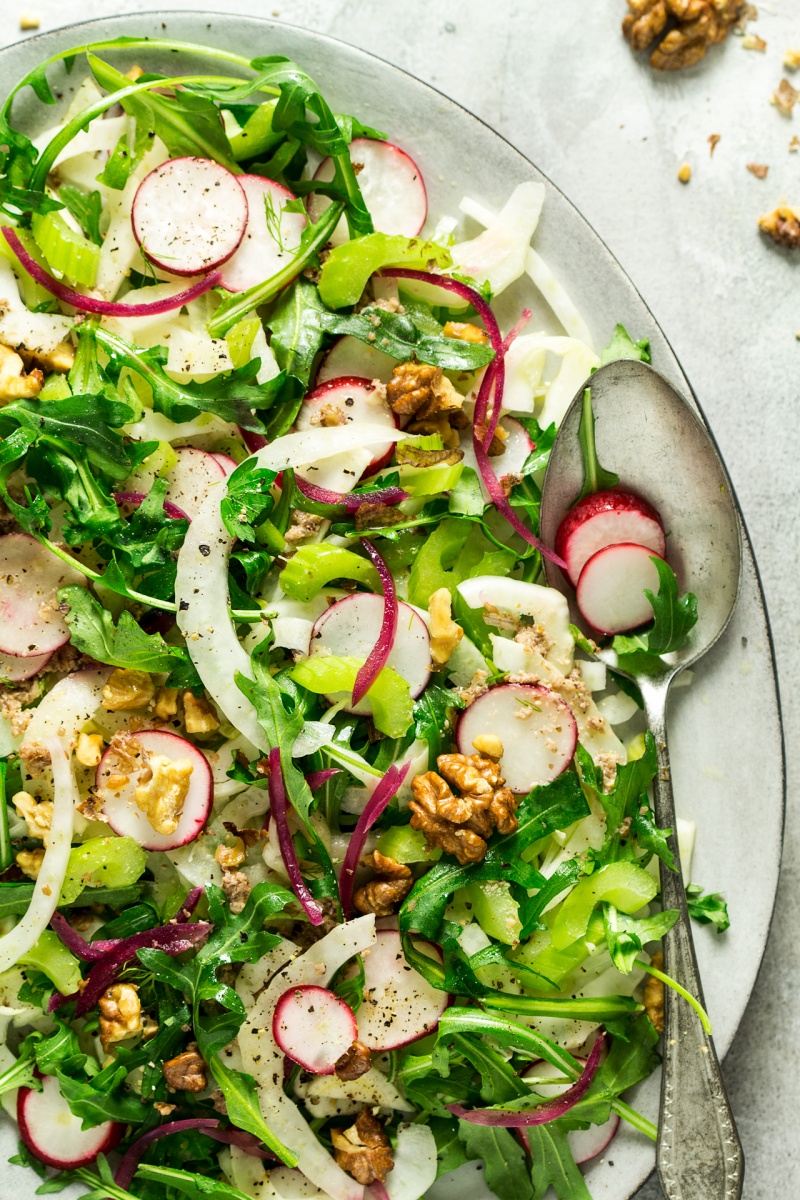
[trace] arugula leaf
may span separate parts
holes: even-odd
[[[201,1174],[162,1165],[142,1163],[137,1168],[136,1177],[162,1185],[166,1188],[173,1189],[196,1200],[249,1200],[246,1195],[226,1182],[214,1179]]]
[[[660,828],[656,825],[652,810],[643,796],[642,801],[632,820],[631,831],[637,839],[642,848],[653,853],[659,858],[673,871],[677,870],[673,853],[668,844],[668,839],[674,834],[672,829]]]
[[[522,1082],[510,1062],[488,1043],[473,1034],[465,1033],[455,1033],[448,1039],[447,1048],[450,1053],[455,1052],[467,1060],[481,1077],[480,1098],[488,1104],[500,1104],[530,1095],[530,1087]]]
[[[606,837],[603,846],[596,856],[597,861],[605,864],[615,860],[619,854],[620,845],[619,828],[627,815],[634,821],[640,809],[647,801],[646,792],[658,769],[656,745],[652,734],[648,731],[645,736],[645,752],[640,758],[618,766],[611,792],[604,792],[601,771],[595,765],[585,748],[580,745],[576,753],[576,765],[582,784],[593,791],[606,812]]]
[[[595,431],[596,420],[594,415],[591,398],[591,392],[588,387],[583,394],[582,414],[579,429],[579,437],[583,458],[584,477],[581,491],[573,503],[576,504],[590,494],[613,487],[619,483],[619,476],[603,468],[599,461],[596,448]]]
[[[437,1178],[451,1172],[468,1161],[464,1147],[458,1136],[459,1124],[456,1118],[445,1119],[438,1117],[431,1117],[428,1122],[428,1126],[433,1134],[437,1149]]]
[[[608,949],[615,966],[622,974],[630,974],[637,956],[648,942],[657,941],[664,937],[680,917],[679,910],[666,910],[638,920],[621,913],[611,903],[605,903],[603,907],[604,913],[604,927]]]
[[[534,443],[534,448],[526,460],[520,473],[524,476],[530,476],[544,469],[548,463],[551,450],[556,438],[557,430],[555,423],[551,423],[546,429],[542,429],[538,422],[534,418],[520,414],[515,414],[515,420],[522,424]]]
[[[244,1072],[229,1068],[217,1054],[210,1061],[210,1067],[215,1081],[223,1093],[229,1118],[235,1127],[251,1133],[272,1150],[287,1166],[295,1166],[297,1162],[296,1155],[281,1144],[267,1125],[261,1112],[256,1085],[252,1076]]]
[[[533,1200],[543,1200],[551,1186],[560,1200],[592,1200],[583,1176],[575,1161],[567,1140],[567,1130],[559,1128],[558,1121],[530,1127],[527,1131],[531,1160],[531,1176],[533,1183]]]
[[[526,1164],[525,1154],[521,1145],[508,1129],[482,1126],[459,1119],[459,1136],[468,1159],[481,1159],[484,1163],[484,1177],[487,1187],[501,1200],[533,1200],[534,1193]]]
[[[58,210],[63,206],[56,200],[41,191],[17,187],[7,178],[0,180],[0,210],[15,221],[19,220],[20,216],[29,213],[37,213],[44,214]]]
[[[448,370],[472,371],[487,365],[494,357],[492,346],[424,333],[409,314],[396,313],[368,305],[357,314],[319,313],[320,326],[327,332],[339,336],[349,335],[403,361],[413,359]]]
[[[404,934],[414,930],[428,937],[436,937],[448,901],[453,892],[471,882],[496,879],[514,880],[524,887],[542,887],[545,881],[533,867],[521,858],[521,853],[531,844],[558,829],[566,828],[589,813],[589,808],[576,776],[568,771],[551,783],[534,789],[522,801],[517,809],[518,828],[515,833],[493,838],[482,864],[460,865],[449,858],[443,859],[417,881],[399,913],[399,927]]]
[[[454,690],[434,683],[428,686],[419,698],[415,701],[413,710],[415,737],[428,743],[430,762],[434,762],[444,748],[445,739],[449,740],[453,725],[453,712],[464,707],[464,702]]]
[[[220,504],[220,512],[228,532],[238,540],[256,542],[256,525],[260,525],[272,510],[274,503],[270,489],[276,478],[276,471],[258,467],[251,457],[243,461],[227,479],[226,494]]]
[[[115,479],[125,479],[131,468],[131,461],[121,437],[112,430],[132,420],[135,414],[127,404],[95,395],[74,395],[61,400],[43,401],[17,401],[7,405],[0,411],[0,431],[7,432],[9,421],[30,430],[68,455],[73,444],[83,447],[90,464]]]
[[[286,375],[287,383],[292,384],[291,392],[292,398],[301,397],[308,388],[315,358],[322,345],[323,333],[320,317],[327,311],[314,284],[301,275],[281,294],[264,324],[271,332],[270,346],[281,369]]]
[[[55,1071],[61,1093],[74,1115],[82,1118],[84,1130],[110,1120],[120,1121],[125,1124],[137,1124],[143,1122],[149,1115],[142,1098],[130,1092],[100,1092],[88,1081],[75,1078],[59,1068]]]
[[[719,893],[704,894],[701,886],[696,884],[688,884],[686,888],[687,905],[690,916],[702,924],[713,924],[719,934],[724,932],[731,926],[726,902],[723,895]]]
[[[601,352],[601,364],[605,365],[610,362],[625,359],[631,359],[649,363],[651,360],[649,340],[645,338],[637,342],[634,342],[623,325],[618,323],[615,327],[610,343]]]
[[[645,594],[653,605],[654,623],[647,635],[649,652],[660,655],[672,652],[682,647],[698,618],[696,595],[687,593],[679,598],[676,574],[663,559],[653,556],[652,560],[657,570],[659,578],[659,589],[657,595],[645,588]]]
[[[59,602],[70,606],[64,617],[70,627],[70,639],[76,648],[101,662],[117,667],[152,672],[165,672],[185,662],[189,656],[185,648],[167,645],[161,634],[146,634],[127,610],[123,610],[116,625],[111,614],[83,587],[72,585],[58,591]]]
[[[608,1056],[597,1072],[585,1096],[572,1108],[567,1116],[554,1123],[554,1127],[576,1128],[588,1123],[602,1124],[609,1119],[615,1101],[630,1088],[650,1075],[660,1063],[660,1056],[656,1050],[659,1036],[646,1014],[642,1013],[627,1024],[626,1039],[614,1036]]]
[[[102,198],[99,191],[86,192],[72,185],[62,184],[58,191],[59,198],[79,224],[84,234],[97,245],[102,245],[103,238],[100,232],[100,219],[102,215]]]

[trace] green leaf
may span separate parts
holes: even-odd
[[[227,479],[226,493],[221,502],[220,511],[227,530],[236,539],[251,542],[256,542],[256,526],[261,524],[272,511],[274,505],[271,489],[276,477],[275,471],[257,467],[254,459],[250,458],[241,463]]]
[[[301,275],[281,293],[265,324],[271,333],[270,345],[280,368],[286,374],[287,380],[295,380],[298,397],[303,395],[308,388],[315,358],[322,345],[323,331],[319,318],[327,311],[321,300],[316,286]]]
[[[136,1170],[136,1178],[152,1182],[177,1191],[196,1200],[249,1200],[246,1195],[226,1182],[213,1179],[201,1174],[162,1165],[141,1163]]]
[[[583,395],[582,414],[579,429],[579,439],[583,457],[584,478],[581,491],[574,503],[578,502],[593,493],[613,487],[619,483],[619,476],[603,468],[597,456],[595,433],[595,418],[592,406],[591,391],[587,387]]]
[[[645,338],[637,342],[633,341],[622,324],[616,324],[610,343],[601,352],[601,364],[605,365],[610,362],[625,359],[639,360],[648,364],[651,360],[649,340]]]
[[[459,1119],[459,1137],[463,1144],[468,1159],[481,1159],[484,1163],[484,1177],[487,1187],[501,1200],[532,1200],[534,1194],[527,1168],[524,1149],[508,1129],[481,1126]]]
[[[131,468],[131,461],[122,438],[112,430],[133,420],[135,414],[128,405],[96,395],[75,395],[61,400],[45,401],[19,401],[6,405],[0,412],[0,431],[6,432],[9,421],[36,433],[40,439],[45,438],[64,452],[70,453],[73,446],[82,447],[90,464],[118,481],[126,478]]]
[[[624,974],[630,973],[638,955],[646,943],[661,940],[681,916],[678,910],[666,910],[638,920],[621,913],[611,904],[605,903],[603,907],[604,913],[604,925],[607,946],[613,962],[619,971]]]
[[[588,1123],[601,1124],[608,1120],[615,1100],[636,1084],[650,1075],[660,1063],[660,1057],[656,1050],[659,1035],[645,1014],[641,1014],[628,1023],[625,1039],[614,1036],[608,1056],[596,1074],[586,1094],[570,1111],[567,1117],[557,1122],[556,1126],[579,1127]]]
[[[222,1091],[225,1099],[227,1114],[233,1126],[251,1133],[270,1149],[288,1166],[292,1167],[297,1164],[297,1156],[281,1144],[266,1123],[260,1109],[257,1090],[253,1077],[243,1072],[234,1070],[225,1066],[219,1056],[214,1056],[209,1064],[216,1083]]]
[[[140,1097],[128,1092],[110,1093],[99,1092],[90,1082],[73,1078],[58,1068],[55,1073],[58,1080],[60,1091],[74,1115],[81,1118],[83,1122],[82,1129],[88,1129],[109,1120],[120,1121],[125,1124],[137,1124],[142,1122],[148,1117],[148,1110]]]
[[[690,884],[686,886],[687,905],[690,916],[701,924],[713,924],[716,928],[718,933],[723,933],[731,926],[726,902],[723,895],[719,893],[704,894],[701,886],[696,884]]]
[[[327,332],[339,336],[349,335],[403,361],[414,359],[446,370],[473,371],[486,365],[495,357],[491,346],[425,333],[415,322],[411,314],[393,313],[381,308],[368,306],[356,314],[321,313],[319,317],[320,326]]]
[[[86,192],[72,185],[62,184],[58,192],[59,198],[79,224],[84,234],[93,242],[98,245],[102,245],[103,238],[100,232],[100,221],[102,214],[102,198],[99,191]]]
[[[414,702],[413,713],[415,728],[415,737],[427,741],[429,750],[429,762],[433,763],[451,739],[453,728],[455,711],[464,707],[464,702],[455,690],[433,683],[428,685],[419,698]]]
[[[464,1146],[458,1137],[459,1125],[458,1120],[454,1118],[447,1119],[439,1117],[431,1117],[428,1122],[428,1126],[433,1134],[437,1149],[437,1178],[451,1172],[468,1161]]]
[[[673,853],[668,844],[668,840],[674,832],[671,828],[659,828],[656,824],[649,803],[643,802],[636,812],[631,825],[631,831],[637,839],[642,848],[653,853],[659,858],[673,871],[677,870]]]
[[[73,585],[59,590],[58,601],[70,607],[64,618],[70,627],[70,639],[76,648],[101,662],[117,667],[150,672],[165,672],[182,663],[187,656],[185,648],[167,645],[160,633],[146,634],[127,610],[123,610],[116,625],[111,614],[85,588]]]
[[[449,512],[455,515],[481,516],[484,512],[485,504],[479,478],[473,467],[465,466],[455,486],[450,492],[448,503]]]
[[[689,633],[698,619],[696,595],[688,593],[679,598],[677,580],[674,571],[663,559],[653,555],[652,560],[657,570],[659,578],[659,589],[657,595],[646,589],[645,594],[653,605],[654,623],[647,635],[649,652],[661,655],[680,649],[685,643]]]
[[[591,1196],[581,1172],[575,1162],[567,1140],[567,1131],[558,1127],[558,1122],[529,1127],[527,1131],[531,1158],[531,1176],[533,1183],[533,1200],[543,1200],[551,1186],[560,1200],[591,1200]]]

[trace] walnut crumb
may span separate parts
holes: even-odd
[[[765,179],[767,176],[769,168],[767,164],[751,162],[746,164],[746,167],[749,172],[760,179]]]
[[[800,215],[792,209],[786,205],[780,205],[770,213],[762,216],[759,220],[759,228],[777,244],[785,248],[792,249],[800,248]]]
[[[742,39],[742,44],[744,49],[764,53],[767,48],[767,43],[765,39],[753,33],[748,33]]]
[[[664,985],[662,981],[648,975],[644,988],[643,1001],[646,1013],[653,1025],[659,1033],[663,1033],[664,1027]],[[663,969],[663,953],[659,951],[652,956],[651,965],[659,970]]]
[[[366,1186],[376,1182],[384,1183],[394,1164],[390,1143],[381,1123],[368,1107],[363,1107],[354,1125],[348,1128],[332,1128],[330,1134],[336,1163],[359,1183]]]
[[[336,1061],[334,1070],[336,1077],[345,1082],[354,1081],[368,1072],[371,1068],[371,1050],[357,1039],[340,1058]]]
[[[190,1046],[186,1051],[172,1059],[164,1062],[162,1069],[167,1086],[172,1091],[187,1091],[193,1093],[204,1091],[207,1086],[207,1078],[204,1060],[195,1046]]]
[[[781,114],[788,117],[791,116],[793,109],[800,95],[800,91],[792,86],[787,79],[783,78],[770,99],[770,103],[777,108]]]
[[[721,134],[710,134],[707,140],[709,144],[710,150],[710,157],[713,156],[715,150],[717,145],[721,139]]]

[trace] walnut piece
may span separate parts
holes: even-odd
[[[409,867],[375,850],[371,855],[362,857],[360,865],[370,867],[377,877],[355,891],[353,899],[354,906],[361,914],[374,913],[377,918],[393,915],[398,904],[402,902],[411,890],[413,883]]]
[[[367,502],[361,504],[356,511],[354,517],[355,530],[359,532],[368,529],[389,527],[406,521],[407,517],[395,507],[381,503]]]
[[[155,831],[165,835],[174,833],[178,826],[188,791],[193,770],[192,760],[188,758],[172,760],[162,755],[147,755],[139,774],[139,783],[134,792],[135,803],[144,812]]]
[[[436,465],[455,465],[463,459],[463,451],[457,448],[446,448],[435,450],[426,450],[410,443],[399,443],[396,448],[396,461],[398,465],[409,465],[419,467],[424,467]]]
[[[408,361],[397,365],[386,387],[386,395],[392,409],[397,415],[414,417],[417,421],[424,421],[441,414],[448,415],[452,412],[461,413],[463,398],[440,368],[427,364]]]
[[[244,842],[240,837],[236,837],[232,846],[221,843],[218,846],[215,853],[216,860],[223,870],[233,870],[241,865],[245,860],[245,853]]]
[[[19,347],[18,352],[28,366],[43,368],[44,371],[65,374],[69,372],[74,364],[75,358],[75,349],[71,342],[64,340],[48,351],[39,348],[31,350],[23,346]]]
[[[334,1072],[338,1079],[347,1082],[354,1081],[371,1070],[371,1051],[367,1046],[356,1040],[335,1063]]]
[[[486,331],[471,323],[448,321],[444,325],[442,333],[444,337],[451,338],[474,344],[487,344],[489,339]]]
[[[646,1014],[658,1032],[662,1033],[664,1029],[664,985],[662,981],[648,975],[644,989],[643,998]],[[651,965],[657,969],[663,969],[663,953],[659,951],[652,956]]]
[[[622,21],[623,34],[634,51],[644,51],[660,38],[650,57],[651,68],[658,70],[676,70],[692,66],[705,56],[709,47],[725,40],[729,31],[740,19],[745,9],[744,0],[628,0],[629,11]]]
[[[415,777],[412,782],[411,827],[423,831],[428,844],[455,855],[461,864],[483,860],[487,849],[487,842],[494,829],[502,834],[513,833],[518,827],[516,815],[517,799],[504,783],[497,763],[479,755],[447,754],[437,758],[438,774],[430,771]],[[449,785],[457,787],[461,794],[456,796]]]
[[[75,756],[79,763],[88,768],[96,767],[102,759],[104,740],[101,734],[80,733],[75,751]]]
[[[252,889],[252,884],[246,875],[238,870],[223,870],[223,874],[221,886],[227,900],[231,913],[238,914],[243,910]]]
[[[381,1124],[368,1107],[364,1107],[352,1127],[346,1128],[333,1128],[330,1133],[336,1163],[359,1183],[366,1186],[376,1182],[384,1183],[394,1164],[390,1143]]]
[[[759,220],[759,228],[780,246],[790,249],[800,248],[800,215],[788,206],[782,204],[770,213],[762,216]]]
[[[103,689],[102,698],[102,707],[107,711],[132,710],[146,708],[155,695],[155,686],[150,675],[143,671],[118,668],[112,671]]]
[[[430,649],[432,662],[438,666],[446,664],[463,637],[463,629],[453,620],[451,615],[452,599],[450,591],[446,586],[432,593],[429,600],[430,634]]]
[[[192,692],[188,691],[183,693],[184,713],[184,720],[186,731],[196,735],[201,735],[211,733],[218,729],[220,724],[219,719],[213,706],[205,697],[195,697]]]
[[[37,802],[35,798],[22,790],[13,796],[12,801],[20,817],[26,821],[28,836],[46,841],[51,827],[54,808],[53,802],[49,801]]]
[[[320,529],[322,518],[315,514],[295,509],[291,515],[291,522],[284,535],[284,540],[290,544],[302,541],[307,538],[315,535]]]
[[[127,983],[118,983],[108,988],[98,1002],[101,1041],[104,1048],[133,1036],[142,1031],[141,1007],[137,987]]]
[[[770,102],[785,116],[790,117],[793,109],[800,95],[800,91],[796,90],[784,77],[771,98]]]
[[[174,1058],[163,1063],[162,1071],[169,1090],[174,1091],[186,1091],[194,1093],[204,1091],[207,1086],[205,1063],[196,1047],[191,1047]]]
[[[644,51],[663,31],[667,25],[668,16],[664,0],[627,0],[631,11],[623,18],[622,30],[625,37],[634,51]]]
[[[476,752],[482,756],[494,759],[498,759],[502,757],[504,750],[503,744],[499,736],[492,734],[479,734],[473,740],[472,745]]]
[[[159,687],[155,696],[155,703],[154,712],[156,717],[160,720],[165,721],[177,714],[178,708],[178,689],[166,687]]]
[[[44,850],[40,848],[31,851],[27,850],[23,850],[18,852],[15,857],[16,864],[25,875],[32,880],[37,880],[44,857]]]
[[[25,374],[23,359],[10,347],[0,344],[0,404],[15,400],[35,398],[40,392],[44,382],[43,372],[37,368]]]

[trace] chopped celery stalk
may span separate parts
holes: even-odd
[[[286,594],[297,600],[309,601],[317,596],[319,592],[333,580],[341,578],[367,583],[377,591],[380,586],[376,570],[367,559],[345,548],[319,543],[300,547],[280,573],[279,585]]]
[[[159,441],[157,449],[145,459],[142,465],[146,470],[154,472],[157,478],[166,477],[178,462],[178,455],[169,442]]]
[[[9,868],[14,861],[14,855],[9,834],[8,817],[8,809],[6,799],[6,782],[8,763],[5,759],[0,761],[0,870],[4,871]]]
[[[27,271],[23,269],[16,256],[4,237],[0,235],[0,255],[10,263],[16,275],[20,294],[25,305],[32,312],[44,304],[56,304],[51,293],[33,279]],[[30,231],[15,227],[15,232],[26,250],[40,266],[46,267],[47,265]]]
[[[31,949],[18,960],[17,966],[32,967],[45,974],[62,994],[69,995],[78,990],[81,980],[80,966],[77,959],[52,930],[45,930]]]
[[[464,466],[462,462],[454,464],[440,464],[428,467],[409,467],[403,466],[399,468],[400,486],[416,497],[435,495],[452,490],[460,479]]]
[[[380,853],[402,864],[437,861],[441,856],[442,851],[429,846],[422,831],[412,829],[410,825],[393,826],[383,831],[378,839],[377,848]]]
[[[377,729],[388,736],[394,738],[403,736],[411,724],[413,716],[413,702],[410,696],[408,684],[393,668],[384,667],[366,694],[372,708],[372,719]],[[316,694],[324,694],[336,700],[341,695],[352,694],[357,674],[363,663],[361,658],[329,655],[304,659],[297,663],[291,671],[291,677],[301,686]]]
[[[83,889],[92,887],[121,888],[136,882],[146,868],[146,854],[131,837],[112,837],[92,838],[72,849],[59,903],[71,903]]]
[[[53,373],[47,378],[44,383],[38,397],[39,400],[59,400],[69,398],[72,394],[71,388],[65,375],[57,374]]]
[[[273,131],[272,123],[277,101],[273,100],[262,104],[253,112],[239,132],[230,138],[234,159],[239,162],[271,150],[283,140],[285,133]]]
[[[33,234],[42,253],[53,270],[82,286],[93,287],[96,281],[100,254],[100,247],[69,226],[62,215],[56,211],[43,214],[34,214],[32,221]]]
[[[359,300],[370,277],[375,271],[390,265],[429,270],[431,262],[441,267],[449,267],[452,261],[449,250],[430,241],[376,232],[347,242],[333,249],[323,265],[319,281],[319,294],[324,303],[333,309],[353,304]]]
[[[518,915],[518,903],[511,897],[510,884],[506,881],[492,881],[470,884],[467,889],[475,918],[485,933],[497,941],[511,946],[519,941],[521,926]]]
[[[626,747],[628,761],[631,762],[640,759],[644,756],[646,749],[645,737],[643,733],[637,733],[629,742]]]
[[[596,946],[604,941],[604,930],[602,916],[593,913],[586,935],[562,950],[557,950],[552,944],[550,934],[545,931],[538,931],[525,943],[510,953],[510,958],[528,966],[543,978],[542,984],[537,984],[537,990],[550,990],[544,981],[548,979],[557,991],[564,982],[591,954]]]
[[[552,945],[561,951],[581,937],[585,936],[591,915],[597,905],[605,900],[626,914],[635,913],[654,898],[658,889],[650,873],[630,862],[616,862],[608,865],[591,875],[583,878],[567,896],[559,908],[552,929]]]
[[[233,367],[237,369],[245,365],[250,361],[253,342],[261,326],[259,318],[254,314],[243,318],[232,327],[225,336]]]

